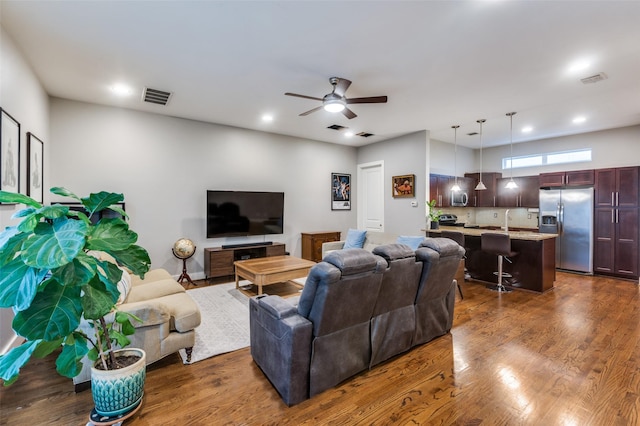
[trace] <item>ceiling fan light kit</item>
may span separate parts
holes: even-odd
[[[321,109],[330,112],[342,112],[349,120],[358,116],[345,105],[349,104],[372,103],[387,103],[387,96],[382,96],[355,98],[346,98],[345,93],[352,82],[347,79],[336,77],[331,77],[329,81],[333,87],[333,91],[322,98],[314,97],[287,92],[286,91],[285,95],[320,101],[324,104],[298,115],[305,116]]]

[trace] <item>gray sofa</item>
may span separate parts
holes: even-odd
[[[337,250],[329,254],[311,269],[297,306],[278,296],[261,295],[250,299],[251,356],[288,405],[296,404],[340,383],[358,373],[449,331],[452,325],[456,285],[453,276],[465,250],[452,240],[441,238],[427,238],[415,252],[405,245],[392,244],[376,247],[372,253],[364,249]]]

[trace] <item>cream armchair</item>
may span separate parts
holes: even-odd
[[[118,306],[119,310],[131,313],[140,318],[142,322],[131,321],[137,330],[130,338],[131,342],[129,346],[143,349],[146,353],[146,363],[150,364],[185,347],[188,358],[195,343],[195,328],[201,323],[201,318],[199,308],[185,290],[166,270],[156,269],[148,272],[143,279],[133,275],[129,276],[123,275],[123,281],[130,279],[130,283],[125,283],[121,291],[124,300]],[[77,391],[86,388],[91,377],[91,361],[84,357],[82,372],[73,379]],[[80,327],[85,332],[92,332],[88,323],[83,322]]]

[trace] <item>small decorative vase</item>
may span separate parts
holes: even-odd
[[[430,229],[439,229],[439,222],[437,221],[431,221],[430,224]]]
[[[140,356],[139,360],[133,364],[122,369],[110,370],[102,370],[92,367],[91,380],[91,388],[96,412],[102,416],[112,417],[121,415],[130,411],[137,407],[141,402],[143,395],[143,391],[146,374],[146,353],[141,349],[135,348],[115,350],[116,357],[121,356]]]

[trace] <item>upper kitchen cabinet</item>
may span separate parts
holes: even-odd
[[[543,173],[539,175],[539,188],[548,187],[580,186],[594,185],[594,170],[581,170],[579,171],[556,172],[552,173]]]
[[[429,196],[430,200],[436,200],[436,207],[450,207],[451,190],[453,177],[444,175],[430,174],[430,189]]]
[[[487,189],[479,191],[473,191],[473,194],[470,194],[468,205],[472,207],[497,207],[497,195],[496,190],[497,184],[497,180],[503,177],[501,173],[490,172],[490,173],[482,173],[482,180]],[[478,183],[480,179],[480,173],[465,173],[465,177],[475,179]]]
[[[595,203],[596,207],[638,207],[639,203],[639,167],[627,167],[621,168],[599,169],[595,171]]]
[[[538,176],[527,176],[523,177],[514,177],[513,180],[519,187],[512,189],[507,189],[505,187],[510,178],[501,178],[497,180],[497,207],[528,207],[535,208],[539,207],[539,181]]]

